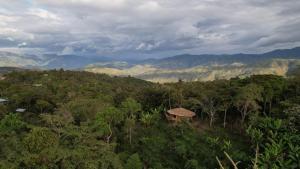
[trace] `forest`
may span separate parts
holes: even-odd
[[[185,82],[180,80],[176,83],[161,84],[148,82],[131,77],[112,77],[107,75],[76,71],[61,70],[43,71],[22,71],[5,74],[0,81],[0,168],[7,169],[212,169],[216,168],[225,169],[295,169],[300,168],[300,75],[285,77],[270,75],[255,75],[243,79],[235,78],[228,80],[218,80],[207,82]],[[196,117],[191,120],[183,120],[178,123],[169,122],[164,115],[167,110],[176,107],[183,107],[196,113]]]

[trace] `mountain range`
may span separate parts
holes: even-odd
[[[179,79],[187,81],[209,81],[219,79],[228,79],[236,77],[244,77],[256,74],[272,74],[284,76],[295,69],[300,65],[300,47],[290,49],[281,49],[261,54],[234,54],[230,55],[226,54],[220,55],[211,55],[207,54],[201,55],[195,55],[185,54],[159,59],[151,59],[134,62],[107,62],[95,63],[87,66],[84,70],[97,73],[104,73],[119,76],[127,76],[129,75],[146,80],[156,82],[174,82],[179,80]]]
[[[285,76],[289,72],[297,68],[300,64],[300,47],[289,49],[280,49],[265,53],[259,54],[222,54],[218,55],[210,54],[197,55],[185,54],[158,59],[134,60],[117,60],[106,57],[92,56],[60,55],[53,54],[37,55],[24,55],[8,52],[0,52],[0,67],[13,67],[26,68],[49,69],[56,69],[60,68],[69,69],[77,69],[97,73],[104,73],[119,76],[132,76],[150,81],[159,82],[172,82],[180,80],[178,79],[189,81],[205,81],[219,79],[227,79],[235,77],[242,77],[249,76],[253,74],[273,74]]]
[[[54,54],[34,55],[20,54],[9,52],[1,52],[0,50],[0,67],[15,67],[28,68],[49,69],[57,69],[61,68],[68,69],[79,69],[85,67],[85,66],[93,63],[100,62],[112,61],[112,59],[104,57],[98,57],[71,55],[60,55]]]
[[[181,68],[188,68],[200,65],[205,66],[205,65],[220,64],[230,64],[236,62],[242,63],[250,65],[254,65],[262,62],[267,61],[270,59],[300,59],[300,47],[295,48],[291,49],[287,49],[281,50],[283,49],[276,50],[269,52],[261,54],[234,54],[230,55],[226,54],[216,55],[207,54],[201,55],[194,55],[186,54],[169,57],[161,59],[153,59],[142,61],[142,63],[155,65],[159,67],[166,68],[172,68],[176,69]]]

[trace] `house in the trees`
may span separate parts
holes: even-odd
[[[165,114],[167,119],[170,121],[178,122],[184,119],[186,119],[191,120],[196,114],[192,111],[182,108],[176,108],[168,110]]]
[[[0,104],[4,104],[8,102],[8,100],[3,98],[0,98]]]
[[[43,85],[38,83],[37,84],[33,84],[34,87],[41,87]]]
[[[17,107],[16,112],[21,113],[25,112],[27,110],[23,108],[18,108]]]

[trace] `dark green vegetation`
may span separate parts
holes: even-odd
[[[238,168],[252,168],[256,166],[263,169],[272,168],[300,168],[300,125],[300,77],[286,78],[268,75],[254,76],[244,79],[236,79],[208,82],[181,82],[163,85],[151,83],[129,77],[125,78],[112,77],[84,72],[61,71],[31,72],[14,72],[7,75],[5,79],[0,81],[0,97],[10,101],[0,105],[0,168],[23,168],[38,169],[42,168],[111,169],[187,169],[218,168],[217,156],[224,167],[230,167],[232,163],[225,157],[224,152],[228,153],[234,161],[240,161]],[[197,115],[193,122],[184,121],[176,125],[168,123],[164,116],[165,110],[169,108],[170,102],[172,107],[181,106],[195,111]],[[15,113],[16,108],[25,108],[25,112]],[[253,165],[256,152],[258,149],[257,162]]]

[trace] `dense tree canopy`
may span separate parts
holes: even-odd
[[[111,77],[106,75],[72,71],[55,70],[51,71],[31,71],[15,72],[5,75],[5,79],[0,81],[0,98],[8,99],[8,103],[0,103],[0,168],[23,168],[38,169],[42,168],[83,169],[188,169],[217,168],[221,166],[229,168],[232,164],[228,157],[233,161],[240,161],[238,168],[253,168],[253,163],[260,168],[300,168],[300,135],[299,131],[300,109],[300,77],[296,76],[286,78],[270,75],[258,75],[242,79],[236,78],[229,80],[218,80],[210,82],[183,82],[164,84],[156,84],[129,77]],[[166,109],[182,106],[195,112],[196,116],[192,121],[184,120],[178,123],[170,123],[165,117]],[[16,112],[16,109],[25,109],[25,112]]]

